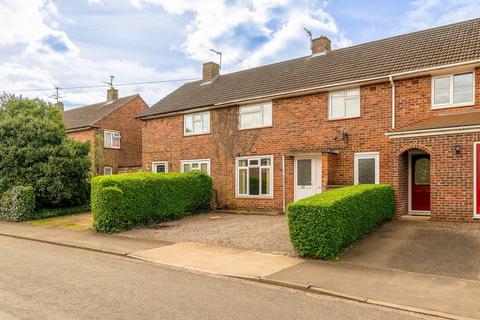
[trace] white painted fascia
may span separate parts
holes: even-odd
[[[415,130],[399,132],[388,132],[384,134],[392,139],[403,138],[415,137],[428,136],[443,135],[452,134],[467,133],[480,132],[480,125],[474,125],[470,126],[452,127],[420,130]]]

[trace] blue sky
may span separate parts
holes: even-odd
[[[480,0],[375,1],[315,0],[213,0],[205,1],[179,0],[0,0],[0,91],[52,88],[44,91],[15,92],[32,97],[40,97],[50,101],[54,86],[65,87],[100,85],[112,74],[116,76],[115,83],[121,83],[200,78],[202,62],[216,59],[210,47],[223,52],[223,73],[234,71],[309,54],[309,43],[302,27],[312,30],[314,36],[325,35],[331,38],[333,47],[339,48],[431,27],[479,17]],[[182,83],[173,82],[151,85],[119,86],[121,96],[140,93],[151,105]],[[105,88],[66,89],[62,93],[67,108],[105,100]]]

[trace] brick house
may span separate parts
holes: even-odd
[[[64,118],[68,136],[79,141],[91,141],[92,169],[96,174],[112,174],[130,172],[135,172],[141,169],[142,138],[141,122],[134,117],[148,109],[148,106],[139,94],[118,98],[118,91],[112,87],[107,92],[107,101],[64,111]]]
[[[222,208],[251,208],[284,211],[287,203],[336,187],[361,183],[389,183],[395,187],[398,214],[430,215],[432,219],[443,220],[470,221],[480,217],[480,18],[331,51],[329,38],[323,37],[312,40],[312,55],[228,74],[220,74],[218,65],[212,62],[203,65],[203,80],[185,84],[138,116],[143,122],[143,145],[142,162],[144,169],[157,172],[203,170],[211,175],[217,197],[217,205]]]

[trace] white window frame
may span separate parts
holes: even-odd
[[[168,161],[156,161],[152,162],[152,172],[157,173],[156,169],[158,165],[165,165],[165,172],[166,174],[169,170],[168,163]]]
[[[456,107],[471,106],[475,104],[476,95],[475,92],[475,71],[468,71],[452,74],[446,74],[432,77],[431,82],[431,109],[439,109]],[[472,84],[473,100],[470,102],[454,103],[454,77],[458,75],[462,75],[463,74],[472,74],[473,79]],[[449,102],[441,104],[435,104],[435,80],[439,78],[445,78],[449,77],[450,82],[449,83]]]
[[[121,135],[120,131],[110,130],[105,130],[104,133],[104,146],[105,148],[114,149],[120,149],[121,147]],[[117,135],[117,134],[119,135],[118,140],[119,138],[119,146],[113,146],[113,135]],[[111,135],[111,140],[112,144],[111,145],[107,145],[107,135]]]
[[[192,160],[181,160],[180,163],[180,172],[184,173],[184,167],[183,169],[184,164],[189,164],[198,163],[199,168],[201,167],[201,163],[206,163],[207,165],[207,172],[210,177],[211,171],[210,172],[211,164],[211,160],[209,159],[194,159]],[[201,171],[199,170],[192,170],[195,171]]]
[[[480,219],[480,212],[477,212],[477,178],[478,180],[477,171],[477,161],[480,161],[477,156],[477,146],[480,145],[480,141],[478,142],[474,142],[473,149],[474,147],[473,172],[474,177],[473,179],[474,185],[473,192],[474,190],[473,199],[473,218],[476,219]]]
[[[273,193],[274,193],[274,155],[266,155],[258,156],[257,155],[253,156],[235,157],[235,194],[236,198],[247,198],[268,199],[273,199],[274,197]],[[261,159],[264,159],[269,157],[271,164],[269,167],[270,169],[270,182],[271,180],[269,194],[265,195],[260,194],[258,195],[249,195],[248,174],[249,176],[248,170],[249,166],[245,167],[239,167],[239,160],[254,160],[259,159],[259,168],[261,168],[260,164]],[[247,168],[247,194],[240,194],[239,191],[239,168]],[[261,186],[259,186],[259,187],[261,191]]]
[[[267,102],[255,104],[243,105],[239,107],[238,120],[238,129],[241,130],[247,130],[261,128],[265,128],[272,127],[273,125],[273,104],[270,100],[270,102]],[[243,113],[244,114],[254,113],[245,111],[246,110],[255,107],[261,107],[261,112],[260,110],[262,120],[262,124],[258,126],[248,127],[242,127],[242,123],[241,119]],[[266,106],[270,106],[271,114],[270,123],[265,124],[264,121],[264,109]]]
[[[378,152],[360,152],[354,154],[354,184],[358,186],[358,160],[363,159],[375,159],[375,184],[379,184],[380,182],[380,153]]]
[[[188,136],[203,135],[209,134],[211,129],[211,116],[210,111],[206,111],[204,112],[200,112],[185,114],[184,117],[184,136]],[[202,130],[201,132],[194,132],[195,127],[194,122],[194,117],[196,116],[201,116]],[[186,126],[187,118],[188,118],[191,117],[192,119],[192,132],[187,132],[186,130]],[[208,130],[205,130],[205,128],[203,128],[203,116],[206,116],[204,115],[208,115]]]
[[[113,175],[113,168],[110,166],[104,166],[103,171],[103,175]]]
[[[343,90],[333,91],[329,93],[329,101],[328,118],[329,120],[348,119],[357,118],[361,116],[361,91],[359,87],[358,88],[354,88]],[[351,92],[349,91],[357,91],[358,93],[359,106],[358,113],[357,115],[350,116],[346,116],[346,101],[348,100],[347,96],[347,92]],[[332,95],[335,94],[342,93],[343,91],[344,97],[344,116],[342,117],[333,117],[332,114]]]

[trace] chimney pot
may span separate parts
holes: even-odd
[[[312,53],[313,55],[317,54],[321,54],[329,52],[331,49],[331,41],[328,37],[324,36],[320,36],[320,37],[313,39],[312,38],[311,47]]]
[[[110,87],[107,91],[107,102],[112,102],[118,99],[118,90],[112,87]]]
[[[203,64],[203,83],[207,83],[213,81],[217,77],[220,75],[220,69],[219,64],[218,64],[214,62],[208,62]]]

